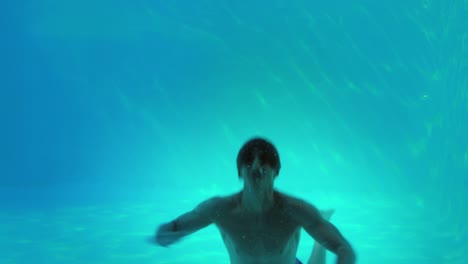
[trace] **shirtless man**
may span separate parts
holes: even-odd
[[[264,138],[253,138],[244,144],[238,154],[237,161],[238,175],[244,182],[243,191],[224,197],[215,197],[204,201],[191,211],[184,214],[172,221],[161,225],[156,232],[155,241],[158,245],[166,247],[178,241],[183,237],[193,233],[211,224],[215,224],[219,230],[229,254],[231,264],[288,264],[301,263],[296,257],[300,236],[300,231],[303,227],[307,233],[318,242],[315,247],[307,264],[325,264],[325,248],[337,254],[337,263],[342,264],[355,263],[355,255],[351,246],[335,227],[327,220],[331,215],[332,211],[320,213],[314,206],[303,200],[282,193],[274,189],[273,183],[279,172],[281,166],[278,153],[274,145]]]

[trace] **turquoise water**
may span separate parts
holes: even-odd
[[[278,147],[283,166],[276,183],[278,189],[307,200],[321,209],[336,208],[336,213],[331,220],[355,247],[360,263],[440,263],[457,264],[468,263],[467,191],[468,159],[468,77],[468,38],[467,1],[332,1],[327,3],[272,1],[241,2],[223,1],[75,1],[43,0],[4,5],[2,21],[6,25],[2,43],[3,70],[0,109],[2,124],[0,135],[0,263],[228,263],[228,257],[217,230],[212,226],[167,249],[147,244],[146,239],[160,223],[170,220],[213,195],[224,195],[240,190],[235,163],[237,152],[245,141],[255,135],[267,137]],[[303,233],[298,256],[303,262],[308,258],[314,241]]]

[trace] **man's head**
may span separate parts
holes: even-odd
[[[245,175],[243,174],[251,174],[255,175],[259,172],[262,173],[271,171],[274,175],[274,177],[277,177],[281,166],[278,152],[274,145],[269,141],[263,138],[255,137],[246,142],[241,148],[238,154],[237,158],[237,162],[238,176],[242,179]]]

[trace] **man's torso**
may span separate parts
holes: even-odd
[[[293,218],[288,209],[288,198],[280,193],[275,192],[275,204],[272,209],[267,212],[260,214],[255,214],[247,212],[241,207],[240,200],[240,194],[235,194],[231,196],[224,198],[219,209],[219,214],[215,222],[222,236],[224,242],[228,250],[232,264],[239,263],[245,264],[254,263],[256,264],[261,263],[277,264],[294,263],[300,235],[300,226]]]

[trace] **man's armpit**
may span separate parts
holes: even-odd
[[[313,231],[316,241],[329,250],[333,252],[335,252],[342,246],[346,244],[344,239],[340,232],[339,231],[333,224],[325,220],[317,226]]]

